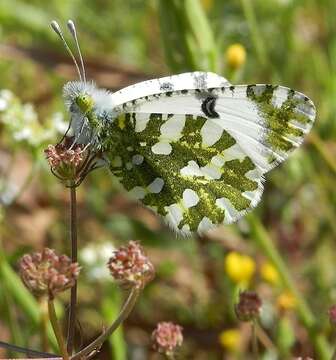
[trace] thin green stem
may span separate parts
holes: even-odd
[[[63,336],[62,331],[58,322],[53,299],[49,299],[48,302],[48,306],[49,318],[56,337],[59,347],[63,360],[69,360],[69,356],[66,347],[65,341]]]
[[[47,336],[48,323],[49,319],[48,316],[48,312],[47,299],[44,297],[42,297],[39,302],[40,310],[40,323],[41,339],[42,347],[43,351],[47,352],[49,349],[48,334]]]
[[[261,34],[260,34],[255,14],[253,6],[251,0],[241,0],[241,3],[244,14],[248,24],[249,29],[251,33],[251,38],[254,46],[256,50],[256,54],[258,58],[259,63],[264,66],[269,65],[268,57]]]
[[[259,325],[257,321],[255,324],[256,328],[256,334],[261,344],[267,349],[274,351],[276,351],[276,347],[270,338],[260,325]]]
[[[70,226],[71,248],[71,256],[72,262],[77,262],[78,245],[77,238],[77,208],[76,191],[76,187],[72,186],[70,189]],[[69,354],[72,354],[74,345],[74,341],[76,318],[77,296],[77,280],[71,290],[70,304],[68,320],[67,345],[67,350]]]
[[[84,358],[101,347],[104,342],[120,325],[129,315],[134,307],[135,304],[139,296],[140,292],[140,288],[133,288],[130,293],[128,297],[117,318],[109,328],[105,331],[89,345],[71,357],[71,360],[77,360]]]
[[[336,162],[333,155],[332,154],[326,147],[320,138],[317,133],[313,132],[309,135],[309,140],[310,142],[315,148],[319,153],[320,155],[332,171],[336,174]]]
[[[320,333],[318,333],[317,324],[316,320],[312,312],[307,303],[298,289],[288,269],[288,268],[266,230],[263,226],[259,219],[252,214],[246,216],[249,223],[252,236],[257,244],[275,267],[279,274],[284,287],[288,289],[295,296],[297,304],[297,312],[303,324],[307,330],[311,341],[314,346],[320,360],[329,360],[331,356],[331,349],[325,337]]]

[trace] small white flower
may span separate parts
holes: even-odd
[[[63,134],[67,131],[68,127],[69,124],[64,120],[64,117],[62,113],[61,112],[57,112],[52,115],[52,119],[51,119],[53,126],[56,130],[59,133]]]

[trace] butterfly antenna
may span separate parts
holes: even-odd
[[[76,67],[79,77],[80,81],[84,81],[83,80],[80,69],[76,60],[76,59],[67,43],[64,37],[60,27],[57,21],[53,20],[50,25],[51,25],[51,27],[54,31],[59,37],[63,43],[67,51],[71,57]]]
[[[73,21],[68,19],[67,26],[72,36],[75,41],[80,61],[84,83],[86,82],[86,76],[83,58],[82,55],[78,39],[75,25]]]

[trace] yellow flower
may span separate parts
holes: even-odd
[[[279,285],[280,281],[280,278],[278,272],[274,266],[269,262],[266,262],[262,264],[260,271],[262,278],[268,282],[274,285]]]
[[[294,295],[288,291],[286,291],[279,295],[279,296],[277,299],[277,305],[280,310],[288,310],[292,309],[296,307],[296,299]]]
[[[213,6],[214,1],[212,0],[201,0],[202,5],[205,11],[208,12]]]
[[[253,259],[249,256],[240,254],[236,252],[230,252],[225,259],[224,267],[226,272],[231,279],[235,282],[239,284],[247,284],[251,279],[255,272],[256,265]]]
[[[227,63],[231,68],[236,69],[240,68],[241,66],[245,64],[246,58],[246,52],[245,48],[241,44],[238,43],[230,45],[226,51],[226,59]]]
[[[240,347],[241,339],[241,335],[238,329],[228,329],[228,330],[222,331],[219,336],[219,341],[223,348],[224,348],[229,351],[233,352],[237,351]]]

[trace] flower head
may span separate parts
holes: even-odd
[[[251,257],[234,252],[230,252],[225,259],[225,264],[224,264],[226,272],[231,279],[235,282],[239,284],[248,284],[255,272],[255,268],[256,266],[254,261]]]
[[[240,321],[251,321],[256,319],[259,315],[261,310],[262,302],[258,294],[252,291],[244,291],[239,294],[239,301],[235,306],[235,310],[237,317]]]
[[[182,327],[171,322],[162,322],[158,323],[156,329],[152,332],[153,345],[154,349],[159,352],[167,355],[168,356],[174,354],[177,348],[181,346],[183,341]]]
[[[239,330],[237,329],[229,329],[221,332],[219,336],[219,341],[222,346],[229,351],[234,352],[235,352],[240,348],[241,342],[241,334]]]
[[[238,43],[237,44],[233,44],[229,46],[226,52],[226,59],[229,66],[233,69],[237,69],[244,65],[246,61],[246,52],[245,47]]]
[[[96,167],[97,163],[95,160],[97,154],[91,154],[91,151],[83,145],[74,143],[73,138],[65,138],[65,141],[56,145],[49,145],[44,151],[52,171],[60,180],[75,186],[79,185],[88,173]]]
[[[278,296],[277,301],[277,305],[280,311],[283,311],[293,309],[296,307],[297,303],[297,301],[295,297],[291,292],[287,291],[285,291]]]
[[[134,241],[130,241],[127,246],[123,246],[113,252],[112,256],[109,260],[107,265],[113,278],[118,281],[122,285],[128,287],[142,287],[154,277],[155,270],[153,265],[144,253],[142,248],[138,242]]]
[[[65,255],[58,256],[53,249],[45,248],[42,252],[38,252],[24,255],[19,262],[19,269],[21,278],[25,285],[37,296],[47,295],[52,299],[57,293],[62,292],[72,287],[75,283],[80,271],[79,263],[72,263],[69,257]]]
[[[279,285],[280,281],[279,273],[278,272],[276,268],[269,262],[264,262],[266,263],[262,264],[260,271],[262,278],[268,282],[273,285]]]

